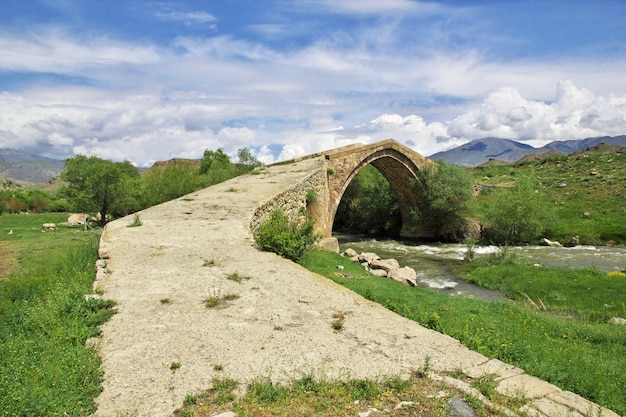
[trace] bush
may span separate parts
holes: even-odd
[[[154,167],[144,174],[142,181],[144,206],[148,207],[162,203],[182,196],[193,192],[203,187],[203,178],[199,175],[197,166],[183,161],[177,161],[165,167]]]
[[[521,181],[512,187],[499,189],[495,194],[494,203],[486,210],[488,226],[486,236],[488,241],[499,244],[517,244],[531,242],[540,238],[543,230],[551,223],[553,215],[551,205],[546,204],[546,197],[536,191],[539,187],[531,182],[527,181]]]
[[[465,217],[468,212],[473,193],[473,188],[471,176],[466,171],[459,167],[440,161],[435,165],[429,165],[418,171],[418,175],[414,183],[414,188],[418,198],[418,205],[412,209],[412,217],[416,227],[424,232],[432,232],[435,238],[445,241],[457,241],[463,238],[461,231],[466,223]]]
[[[282,210],[278,209],[271,213],[270,219],[260,225],[254,232],[254,237],[258,245],[262,250],[273,252],[285,258],[298,262],[310,251],[315,243],[321,236],[314,231],[314,222],[309,216],[305,215],[299,220],[291,220],[284,214]]]

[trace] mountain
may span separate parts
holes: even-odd
[[[456,148],[431,155],[429,158],[436,161],[442,158],[445,162],[461,166],[476,166],[493,159],[502,161],[511,162],[518,160],[530,153],[539,153],[540,151],[532,146],[520,143],[512,140],[489,137],[469,142]]]
[[[27,153],[17,149],[0,148],[0,178],[8,178],[18,182],[37,183],[41,183],[46,182],[60,174],[64,168],[64,161],[44,157],[37,155]]]
[[[555,141],[545,145],[542,149],[559,151],[567,154],[594,147],[602,143],[612,145],[622,146],[622,147],[626,146],[626,135],[612,137],[608,136],[590,138],[579,140]]]
[[[626,147],[626,135],[612,137],[608,136],[589,138],[578,140],[554,141],[540,148],[535,148],[529,145],[507,139],[490,137],[472,141],[456,148],[430,155],[429,158],[436,161],[441,159],[448,163],[460,166],[477,166],[490,161],[491,163],[504,162],[508,163],[517,161],[528,155],[560,152],[568,154],[605,144]],[[64,161],[44,157],[22,151],[18,149],[0,148],[0,180],[9,179],[20,183],[44,183],[59,175],[64,169]],[[165,161],[160,164],[166,164],[172,161]]]
[[[559,152],[567,154],[604,144],[626,147],[626,135],[612,137],[606,136],[576,140],[554,141],[540,148],[535,148],[529,145],[507,139],[493,138],[493,137],[475,140],[455,148],[430,155],[428,158],[436,161],[441,159],[448,163],[460,166],[477,166],[492,160],[507,162],[515,162],[523,158],[527,155]]]

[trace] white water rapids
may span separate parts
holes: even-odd
[[[449,294],[481,298],[489,300],[505,300],[504,296],[496,291],[481,288],[454,275],[445,264],[445,260],[463,260],[467,251],[467,244],[421,244],[409,241],[391,240],[379,240],[368,237],[352,235],[335,235],[339,240],[341,252],[350,247],[358,252],[374,252],[382,258],[396,258],[402,266],[408,266],[414,268],[418,274],[418,286]],[[620,246],[612,247],[584,245],[571,248],[556,248],[540,246],[526,246],[502,248],[495,246],[477,246],[473,249],[478,257],[507,250],[511,252],[517,260],[528,262],[537,266],[556,267],[570,269],[589,267],[594,267],[604,272],[626,269],[626,247]]]

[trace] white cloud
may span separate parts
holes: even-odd
[[[104,67],[109,68],[116,66],[125,65],[153,64],[159,61],[160,57],[156,49],[152,46],[146,46],[118,41],[105,36],[97,37],[89,37],[77,40],[57,29],[34,32],[30,36],[18,38],[0,34],[0,48],[3,52],[3,57],[0,61],[0,68],[9,71],[26,71],[75,75],[80,72],[87,76],[95,69]]]
[[[417,14],[429,14],[440,11],[444,8],[440,3],[405,0],[387,0],[383,1],[377,0],[343,0],[339,1],[333,0],[301,0],[297,3],[301,8],[302,6],[329,13],[336,13],[353,15],[356,14],[369,15],[392,14],[408,13]]]
[[[367,143],[392,138],[404,143],[411,147],[418,152],[425,155],[431,154],[444,145],[441,143],[446,141],[447,134],[445,124],[440,122],[426,123],[422,117],[417,115],[402,116],[397,114],[382,114],[368,123],[358,127],[357,130],[361,132],[361,139],[367,138]]]
[[[490,136],[526,141],[532,141],[536,144],[543,144],[553,140],[579,139],[596,136],[625,134],[626,130],[626,96],[613,96],[607,97],[597,96],[588,89],[575,86],[570,80],[558,82],[556,99],[551,103],[524,98],[515,87],[503,87],[489,94],[480,105],[455,118],[448,126],[448,135],[453,137],[475,139]]]
[[[626,95],[600,96],[569,81],[561,81],[556,89],[557,93],[551,101],[527,99],[514,87],[503,87],[492,91],[475,104],[470,104],[457,116],[448,121],[428,121],[418,114],[383,113],[364,122],[365,113],[355,110],[350,119],[358,123],[339,120],[334,113],[339,108],[349,115],[348,108],[359,99],[312,100],[313,104],[302,101],[283,103],[274,108],[254,100],[219,100],[204,92],[182,91],[163,96],[147,94],[120,97],[91,88],[53,89],[0,94],[0,147],[18,147],[29,150],[37,150],[45,156],[64,158],[79,153],[117,160],[129,160],[138,166],[174,157],[200,158],[204,150],[221,148],[234,157],[238,148],[249,147],[257,150],[257,157],[266,164],[358,142],[365,143],[394,138],[426,156],[471,140],[491,136],[513,139],[540,146],[552,140],[573,139],[606,135],[617,135],[626,133]]]
[[[197,11],[195,12],[157,12],[154,16],[160,19],[165,20],[174,21],[178,21],[182,22],[187,25],[198,24],[203,24],[212,22],[217,21],[217,18],[209,13]]]

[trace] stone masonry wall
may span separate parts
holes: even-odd
[[[328,202],[328,182],[326,168],[324,167],[313,171],[310,175],[293,186],[277,195],[257,208],[250,223],[250,228],[253,231],[262,223],[269,219],[272,212],[280,208],[291,220],[297,220],[302,219],[302,209],[307,210],[313,217],[316,221],[316,230],[320,232],[325,229],[326,216],[325,215]],[[310,190],[315,190],[315,199],[311,202],[307,202],[307,195]]]

